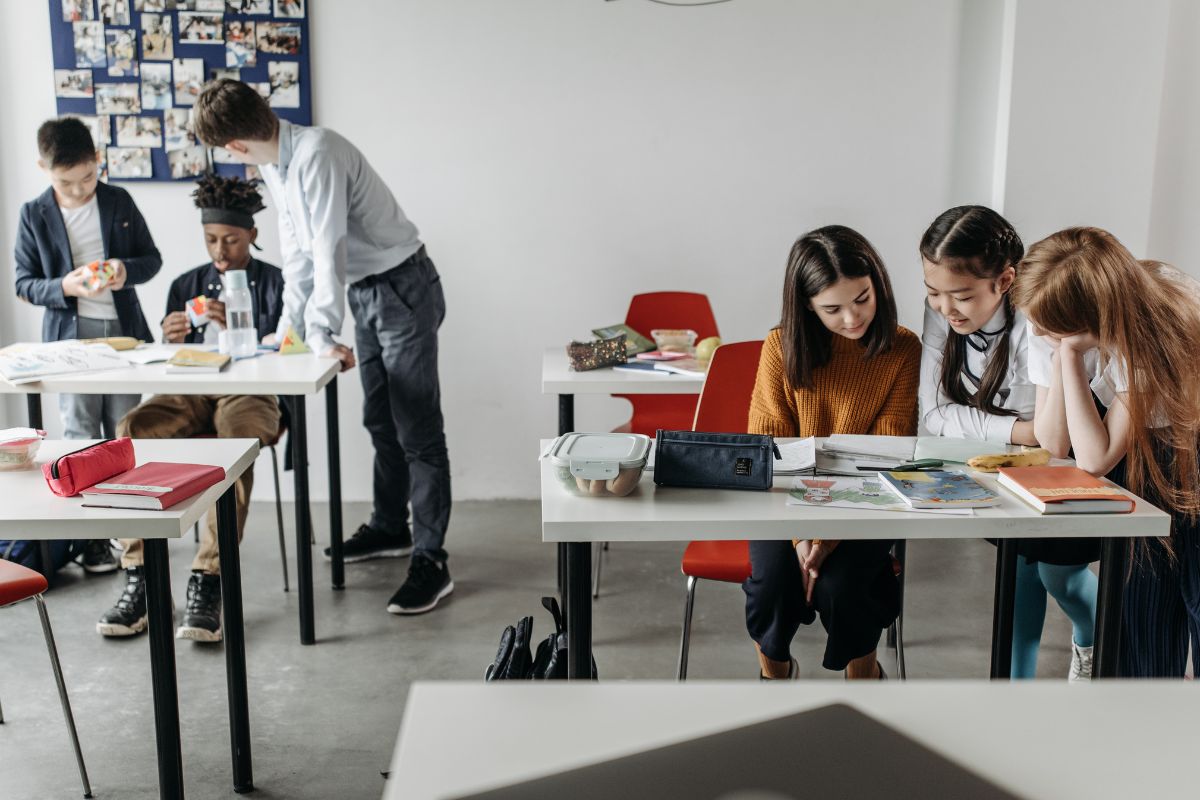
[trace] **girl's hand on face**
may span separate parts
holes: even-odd
[[[1099,346],[1099,339],[1093,334],[1085,332],[1069,336],[1061,337],[1058,341],[1058,349],[1063,350],[1069,350],[1078,353],[1085,353]]]

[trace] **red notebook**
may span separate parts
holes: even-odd
[[[163,510],[191,497],[222,481],[226,475],[224,469],[217,466],[181,463],[149,462],[130,470],[116,475],[81,492],[85,500],[83,506],[159,510]]]
[[[1000,468],[998,483],[1044,514],[1085,513],[1128,513],[1133,511],[1135,504],[1134,500],[1108,482],[1100,480],[1084,470],[1070,466],[1041,466],[1033,467]]]

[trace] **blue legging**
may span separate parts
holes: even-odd
[[[1047,604],[1047,593],[1051,594],[1072,622],[1074,643],[1083,648],[1093,644],[1098,588],[1098,581],[1086,565],[1061,566],[1030,561],[1018,557],[1011,670],[1012,679],[1030,679],[1036,676],[1037,660]]]

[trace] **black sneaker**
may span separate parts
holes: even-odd
[[[182,623],[176,633],[176,639],[204,642],[218,642],[222,641],[220,577],[194,571],[189,579],[187,591],[187,603]]]
[[[406,529],[403,535],[388,534],[377,530],[366,524],[362,524],[350,538],[343,543],[343,563],[351,563],[383,558],[393,558],[409,556],[414,551],[411,536]],[[326,560],[332,560],[332,547],[326,547],[323,552]]]
[[[101,539],[99,540],[89,540],[85,542],[84,549],[81,560],[82,566],[86,572],[96,574],[113,572],[118,569],[119,563],[113,554],[109,539]]]
[[[126,583],[123,591],[115,606],[105,612],[97,623],[97,632],[106,637],[126,637],[135,635],[145,630],[147,626],[147,608],[145,578],[143,567],[130,567],[126,570]]]
[[[406,580],[389,601],[387,611],[394,614],[407,615],[425,613],[437,606],[439,600],[449,595],[454,587],[447,566],[438,564],[430,558],[418,557],[413,559]]]

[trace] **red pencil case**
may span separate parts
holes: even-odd
[[[67,497],[73,496],[90,487],[120,473],[134,468],[135,462],[133,443],[127,436],[96,443],[64,455],[42,466],[43,474],[51,490],[58,496]]]

